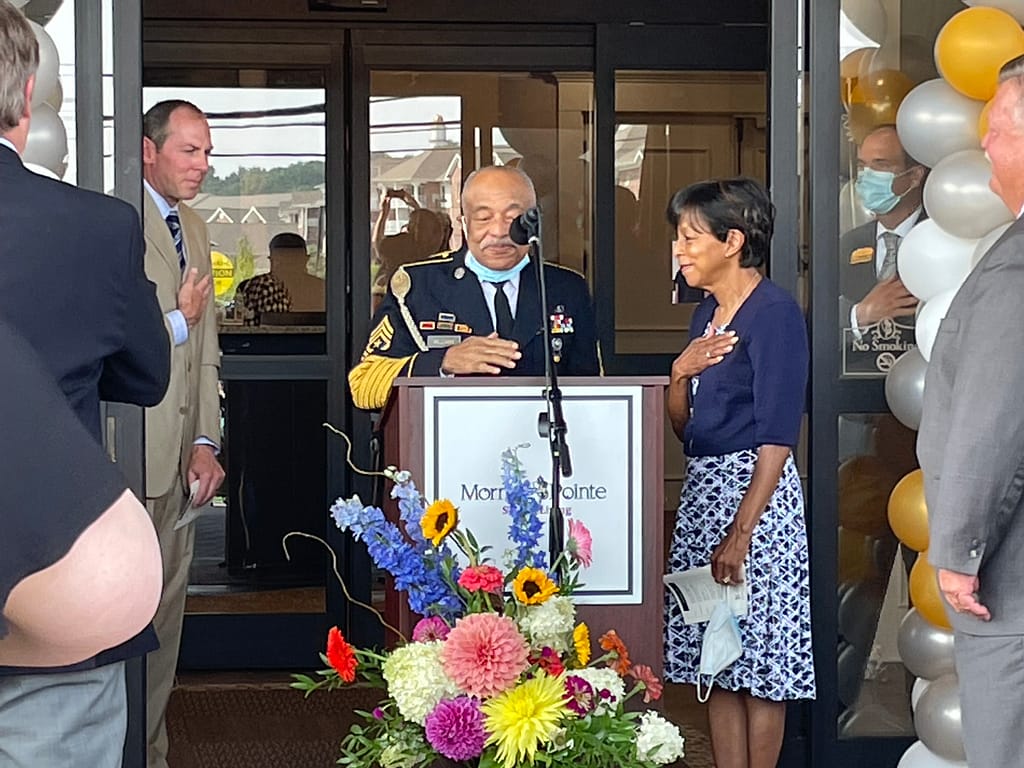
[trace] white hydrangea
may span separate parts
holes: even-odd
[[[669,722],[653,711],[647,711],[642,715],[637,734],[637,760],[651,762],[661,765],[672,763],[684,757],[684,739],[675,724]]]
[[[582,669],[569,671],[569,674],[579,677],[587,681],[593,689],[596,704],[595,713],[600,714],[616,710],[623,700],[625,695],[625,688],[622,679],[614,670],[606,667],[589,667]],[[601,690],[606,690],[611,695],[605,696],[599,695]]]
[[[560,653],[569,650],[575,621],[575,606],[569,597],[555,595],[539,605],[527,606],[518,620],[520,630],[528,639],[533,648],[549,647]]]
[[[426,717],[436,706],[441,699],[458,695],[459,688],[444,672],[440,656],[444,644],[440,641],[421,643],[411,643],[395,649],[382,664],[382,674],[388,685],[388,693],[394,699],[402,717],[423,726]]]

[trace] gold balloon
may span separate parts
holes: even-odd
[[[893,531],[902,543],[912,549],[919,552],[927,550],[929,541],[928,522],[924,491],[923,474],[919,468],[902,477],[893,490],[888,500],[888,521]]]
[[[934,626],[948,630],[952,628],[947,616],[945,608],[945,602],[938,587],[936,571],[927,560],[927,552],[923,552],[918,555],[909,577],[909,590],[912,604],[918,611],[922,617]]]
[[[855,93],[859,78],[860,70],[865,58],[873,52],[873,48],[862,48],[853,51],[846,55],[840,62],[840,95],[842,103],[847,107],[854,103]],[[859,91],[857,97],[862,97]]]
[[[872,570],[871,561],[869,556],[868,537],[860,533],[839,526],[838,531],[838,583],[849,582],[860,582],[870,575]]]
[[[1024,52],[1024,31],[1013,16],[999,9],[987,7],[970,7],[956,14],[940,30],[935,43],[935,61],[940,74],[954,89],[971,98],[986,101],[994,96],[998,83],[998,72],[1003,64]]]
[[[889,495],[898,479],[881,459],[873,455],[860,455],[852,457],[841,464],[838,470],[838,509],[840,525],[845,529],[873,538],[891,536],[886,513]]]
[[[898,110],[903,99],[913,87],[911,80],[900,71],[891,69],[881,69],[860,75],[850,90],[848,98],[849,132],[854,141],[859,144],[872,129],[880,125],[895,124]]]
[[[994,99],[994,98],[986,103],[982,110],[979,117],[978,128],[979,140],[983,141],[986,134],[987,134],[989,125],[989,115]]]

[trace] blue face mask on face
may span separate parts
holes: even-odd
[[[896,178],[908,173],[912,168],[899,174],[886,171],[879,171],[866,167],[859,171],[855,183],[855,190],[865,208],[877,215],[883,215],[893,210],[903,197],[893,192],[893,184]]]

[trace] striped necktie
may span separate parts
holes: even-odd
[[[878,275],[878,280],[885,280],[897,274],[898,270],[898,252],[901,239],[901,236],[894,232],[890,231],[885,231],[882,235],[884,245],[886,250]]]
[[[184,246],[182,229],[178,213],[172,210],[168,214],[166,218],[166,222],[170,231],[179,260],[179,267],[183,273],[187,264]]]

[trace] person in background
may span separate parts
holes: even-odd
[[[283,313],[292,311],[292,300],[286,285],[279,275],[280,266],[276,252],[283,241],[282,235],[291,235],[295,233],[282,233],[272,238],[269,248],[270,271],[253,277],[240,283],[236,291],[236,301],[240,301],[243,307],[245,325],[260,325],[263,313]],[[304,253],[304,241],[297,235],[293,235],[299,242]]]
[[[916,223],[927,218],[922,205],[923,188],[927,170],[907,153],[901,144],[895,125],[883,125],[872,130],[864,139],[858,149],[858,173],[855,183],[855,191],[863,206],[875,216],[874,220],[853,229],[843,235],[840,242],[840,323],[842,328],[851,328],[856,335],[885,318],[903,318],[911,326],[918,301],[905,287],[897,272],[899,245]]]
[[[546,355],[541,323],[550,323],[552,354],[559,376],[597,375],[601,370],[592,305],[585,279],[573,271],[545,261],[548,307],[542,307],[535,270],[529,266],[529,247],[517,245],[509,236],[511,222],[537,202],[531,181],[521,170],[506,166],[487,166],[469,175],[461,197],[466,244],[462,251],[398,268],[390,280],[388,291],[371,324],[372,329],[361,360],[348,375],[355,406],[366,409],[382,408],[397,376],[519,375],[536,377],[544,373]]]
[[[17,449],[5,451],[0,466],[0,486],[4,499],[4,533],[0,544],[0,665],[51,667],[78,663],[133,637],[144,629],[155,613],[161,589],[161,565],[158,541],[146,509],[127,488],[126,481],[68,405],[66,398],[33,350],[5,323],[0,320],[0,359],[4,359],[4,376],[0,378],[0,419],[7,444]],[[0,739],[0,763],[7,765],[17,761],[17,745],[8,753],[8,739]]]
[[[143,271],[143,243],[137,211],[122,201],[32,173],[22,163],[32,117],[31,102],[39,59],[38,42],[27,19],[6,0],[0,0],[0,319],[29,344],[64,395],[70,407],[97,446],[102,442],[100,399],[149,406],[161,401],[168,385],[170,350],[154,288]],[[120,765],[128,722],[124,661],[141,656],[157,644],[151,628],[134,637],[67,666],[45,668],[0,661],[0,762],[7,768]],[[16,487],[4,486],[5,506],[29,491],[43,494],[59,486],[64,470],[46,456],[32,471],[15,478]],[[5,466],[13,466],[26,448],[2,421]],[[53,528],[74,523],[62,517],[38,535],[62,535]],[[4,378],[10,376],[11,361],[4,355]],[[13,402],[30,414],[28,400]]]
[[[190,102],[171,100],[156,104],[144,114],[142,147],[147,275],[154,281],[173,345],[171,379],[166,396],[160,404],[146,410],[146,504],[158,532],[164,564],[163,594],[154,624],[161,647],[149,655],[147,667],[147,716],[148,762],[150,768],[166,768],[167,738],[164,717],[175,675],[182,627],[189,570],[193,554],[195,526],[183,516],[192,508],[201,508],[213,498],[225,475],[217,457],[220,443],[219,351],[216,318],[210,294],[212,268],[208,233],[203,219],[184,203],[197,195],[209,168],[208,158],[212,148],[209,126],[203,113]],[[204,298],[196,313],[184,312],[179,300],[180,287],[191,282],[202,288]]]
[[[956,639],[954,645],[966,758],[971,766],[1008,766],[1021,764],[1021,734],[1024,730],[1024,701],[1019,694],[1024,684],[1024,495],[1024,411],[1019,400],[1024,381],[1024,325],[1021,321],[1021,299],[1024,294],[1024,166],[1024,59],[1021,55],[1003,66],[989,114],[989,128],[981,143],[992,164],[991,188],[1018,218],[982,258],[956,294],[940,326],[927,369],[917,451],[923,473],[929,528],[928,561],[934,566]]]
[[[682,441],[688,464],[670,549],[669,573],[710,565],[714,579],[724,585],[749,584],[749,614],[738,619],[743,655],[716,677],[709,699],[710,732],[716,765],[720,768],[765,768],[776,765],[783,738],[786,701],[815,697],[809,600],[808,555],[801,484],[792,454],[800,432],[808,371],[808,349],[804,317],[793,298],[758,272],[768,257],[775,208],[758,182],[743,178],[700,182],[675,192],[667,210],[669,222],[677,232],[675,251],[680,269],[689,286],[709,292],[695,310],[686,347],[672,364],[666,407],[673,430]],[[684,624],[677,603],[666,600],[665,679],[681,683],[696,683],[705,624]]]

